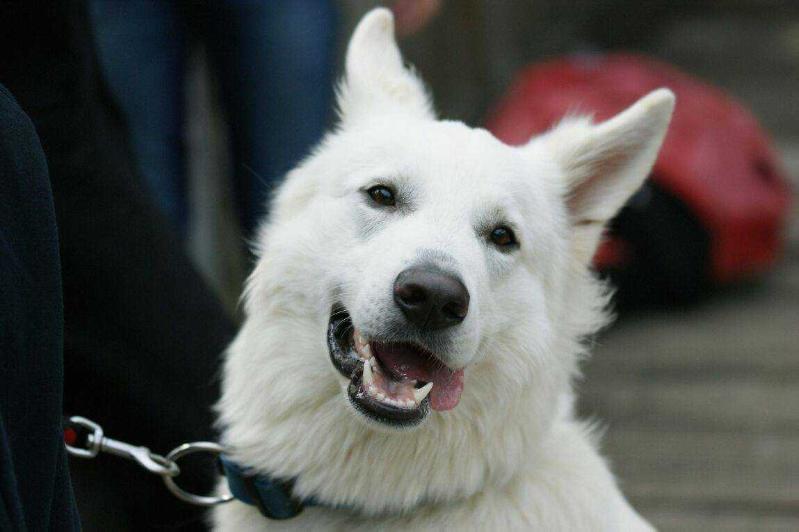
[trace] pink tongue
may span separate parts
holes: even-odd
[[[399,344],[372,344],[373,351],[382,365],[397,377],[405,379],[414,379],[434,383],[429,396],[432,409],[439,411],[450,410],[458,404],[463,388],[463,370],[452,370],[433,357],[414,348]]]

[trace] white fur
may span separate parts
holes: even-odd
[[[222,398],[218,408],[224,443],[241,464],[273,475],[297,478],[295,493],[353,509],[309,508],[292,520],[270,523],[254,507],[235,502],[217,508],[212,517],[219,530],[646,530],[650,528],[625,501],[599,452],[590,428],[574,418],[572,382],[585,351],[584,339],[606,324],[607,292],[587,268],[604,226],[650,171],[667,126],[675,97],[666,89],[655,91],[612,120],[596,126],[585,119],[571,119],[521,148],[505,146],[485,131],[454,122],[436,121],[422,83],[404,66],[393,37],[391,12],[378,8],[364,17],[350,42],[344,80],[339,90],[340,125],[286,180],[259,235],[259,261],[245,292],[247,319],[227,354]],[[451,411],[435,412],[415,430],[391,431],[366,422],[347,402],[346,383],[330,362],[324,337],[332,303],[344,302],[359,330],[374,334],[395,314],[389,288],[396,275],[422,253],[439,253],[462,278],[471,295],[469,314],[453,333],[444,360],[453,367],[465,368],[465,388],[459,405]],[[370,206],[362,188],[388,180],[408,197],[407,210],[388,211]],[[521,245],[517,251],[504,254],[490,245],[483,231],[500,222],[513,225]]]

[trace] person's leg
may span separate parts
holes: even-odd
[[[112,0],[92,0],[90,4],[99,58],[107,81],[126,119],[138,165],[158,204],[168,216],[182,235],[186,234],[188,213],[184,146],[184,74],[186,58],[185,30],[180,7],[172,0],[127,0],[123,2]]]
[[[234,174],[238,212],[241,227],[246,237],[252,237],[254,228],[265,212],[266,199],[277,181],[300,160],[321,137],[331,113],[333,89],[332,81],[335,41],[336,14],[331,0],[297,0],[289,2],[265,2],[253,0],[226,0],[219,2],[209,21],[208,43],[213,65],[218,76],[232,132]]]
[[[219,355],[235,334],[235,326],[193,266],[172,228],[154,203],[132,161],[126,132],[99,76],[87,12],[80,1],[27,0],[0,4],[0,82],[8,87],[33,122],[47,158],[59,235],[63,281],[65,386],[64,411],[71,415],[83,415],[101,424],[110,436],[164,453],[181,442],[213,438],[211,405],[218,399],[217,366]],[[188,505],[168,494],[158,477],[146,474],[132,463],[108,455],[92,460],[71,459],[70,466],[79,506],[86,522],[85,530],[108,530],[203,529],[203,508]],[[211,490],[218,475],[214,469],[188,466],[180,477],[196,472],[194,487],[204,493]],[[0,187],[5,181],[5,173],[0,168]],[[34,330],[29,336],[35,340],[40,333]],[[5,323],[0,316],[0,332]]]
[[[56,225],[45,157],[33,126],[7,90],[0,84],[0,530],[79,530],[79,524],[67,467],[61,427],[63,376],[62,346],[63,340],[62,291]]]

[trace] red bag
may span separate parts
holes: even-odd
[[[724,93],[668,65],[640,56],[625,54],[571,56],[525,68],[487,118],[487,127],[500,139],[511,144],[525,143],[532,135],[543,132],[568,113],[592,113],[598,122],[613,116],[651,90],[666,86],[678,96],[673,120],[648,185],[635,196],[613,224],[608,238],[595,256],[595,264],[601,271],[624,271],[634,266],[645,269],[648,280],[663,281],[674,299],[695,296],[706,284],[731,282],[763,271],[772,266],[780,254],[790,201],[790,189],[779,166],[771,141],[750,113]]]

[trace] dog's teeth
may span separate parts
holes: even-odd
[[[413,408],[415,405],[415,401],[410,399],[406,399],[404,402],[404,406],[407,408]]]
[[[376,396],[378,400],[383,401],[387,400],[386,399],[386,396],[381,392],[377,392]]]
[[[362,354],[369,360],[372,356],[370,345],[367,343],[362,343],[361,350]]]
[[[429,382],[424,386],[422,388],[413,390],[415,400],[417,404],[421,403],[429,393],[433,386],[433,382]]]
[[[363,366],[363,376],[362,381],[366,388],[373,383],[373,377],[371,365],[367,361]]]

